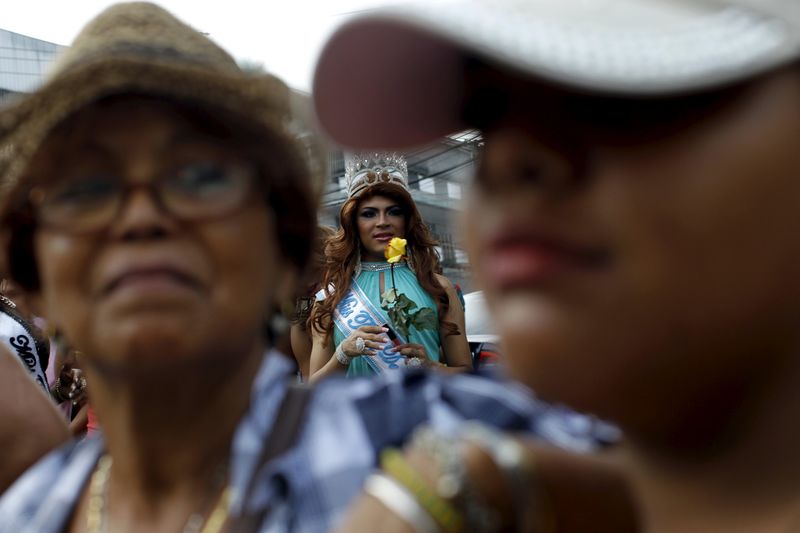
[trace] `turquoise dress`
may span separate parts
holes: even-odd
[[[380,277],[384,277],[384,291],[392,287],[391,265],[385,261],[378,263],[362,263],[362,270],[356,279],[359,285],[386,323],[390,323],[388,316],[380,306],[381,295],[380,284]],[[432,297],[420,286],[414,273],[405,263],[399,263],[394,265],[394,281],[398,292],[403,293],[420,307],[429,307],[434,311],[438,324],[438,308]],[[422,344],[425,348],[429,358],[434,361],[440,361],[440,345],[439,328],[419,331],[412,326],[406,341],[410,343]],[[363,357],[354,357],[347,371],[347,377],[360,376],[373,376],[377,374]],[[336,347],[347,337],[338,326],[334,326],[334,342]]]

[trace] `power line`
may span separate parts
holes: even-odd
[[[465,161],[449,167],[434,174],[426,175],[418,174],[419,177],[413,180],[409,180],[409,185],[413,185],[418,183],[424,179],[436,179],[473,164],[476,161],[474,156]],[[452,151],[460,148],[467,147],[477,144],[480,140],[480,135],[477,136],[467,141],[463,142],[450,146],[418,161],[414,161],[414,167],[431,160],[446,154]],[[325,191],[322,196],[327,196],[337,195],[343,192],[341,188]],[[424,148],[415,152],[422,153],[430,148]]]

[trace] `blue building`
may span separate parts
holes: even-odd
[[[47,68],[53,61],[57,53],[66,47],[6,30],[0,29],[0,104],[10,98],[15,94],[28,92],[40,84]]]

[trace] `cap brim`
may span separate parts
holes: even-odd
[[[367,18],[352,22],[341,28],[327,44],[317,64],[312,92],[317,115],[323,129],[337,142],[347,147],[377,149],[423,144],[431,139],[459,129],[459,114],[462,102],[459,92],[462,75],[462,53],[452,42],[398,19],[386,18]]]
[[[747,7],[708,2],[635,2],[631,0],[610,0],[603,2],[566,2],[562,0],[498,0],[490,2],[470,1],[417,5],[360,17],[342,26],[330,39],[319,57],[312,88],[320,124],[335,141],[347,147],[374,149],[398,149],[429,142],[438,137],[468,127],[461,118],[464,99],[464,58],[477,57],[536,79],[584,92],[654,97],[705,90],[740,81],[800,57],[800,31],[783,20]]]

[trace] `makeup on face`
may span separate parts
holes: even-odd
[[[356,219],[362,250],[369,261],[384,261],[384,250],[393,237],[403,237],[405,232],[406,217],[404,209],[393,199],[381,196],[374,196],[363,201],[358,210]]]

